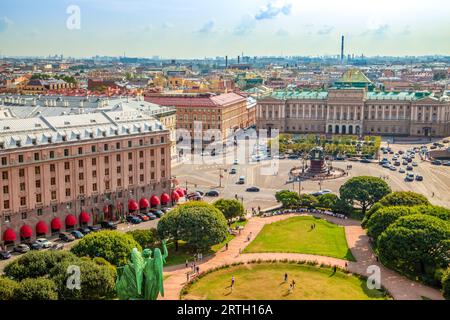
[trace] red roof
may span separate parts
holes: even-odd
[[[146,96],[145,101],[153,103],[164,106],[185,107],[215,107],[226,106],[237,103],[246,101],[246,98],[238,94],[234,93],[227,93],[214,96],[191,96],[193,95],[167,96],[162,95]]]
[[[82,211],[80,215],[79,219],[80,217],[80,222],[83,223],[88,223],[90,219],[89,214],[87,212],[83,211],[83,213]]]
[[[72,227],[76,225],[76,218],[71,214],[70,214],[66,217],[65,222],[66,226]]]
[[[145,198],[141,198],[139,202],[139,205],[140,209],[145,209],[149,207],[150,205],[149,201]]]
[[[20,236],[23,238],[30,238],[32,235],[33,234],[32,229],[30,226],[26,225],[25,225],[21,227],[20,232]]]
[[[135,200],[131,199],[128,202],[128,210],[130,211],[134,211],[139,210],[139,208],[138,204]]]
[[[160,203],[160,199],[155,195],[153,195],[150,199],[150,204],[153,206],[158,206]]]
[[[162,204],[166,204],[170,201],[170,197],[167,193],[163,193],[161,196],[161,202]]]
[[[3,240],[8,242],[12,242],[16,240],[16,236],[15,232],[11,229],[6,229],[3,235]]]
[[[48,232],[48,228],[47,224],[43,221],[39,221],[36,225],[36,233],[39,234],[46,234]]]
[[[54,230],[60,230],[62,226],[61,222],[59,218],[54,218],[51,222],[51,229]]]

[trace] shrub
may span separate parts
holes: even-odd
[[[312,195],[307,194],[303,194],[299,196],[298,205],[301,207],[313,208],[318,205],[318,201],[316,197]]]
[[[233,199],[219,199],[213,203],[214,206],[223,213],[224,217],[230,222],[233,218],[241,217],[245,215],[245,211],[243,206],[241,202],[237,200]]]
[[[135,230],[127,232],[127,234],[131,235],[136,242],[143,248],[153,248],[158,240],[157,233],[155,228],[150,228],[152,229],[144,230]]]
[[[414,208],[403,206],[394,206],[392,207],[388,207],[377,210],[369,219],[366,224],[367,231],[368,235],[372,237],[376,241],[379,236],[387,227],[398,219],[403,216],[420,213]]]
[[[446,268],[448,269],[444,272],[442,279],[442,287],[443,295],[445,299],[450,300],[450,268]]]
[[[28,278],[23,280],[19,283],[19,287],[15,291],[15,300],[57,300],[58,296],[56,288],[54,281],[49,279],[43,278]]]
[[[421,205],[416,207],[417,210],[421,213],[437,217],[443,220],[450,221],[450,209],[449,209],[443,207],[431,205]]]
[[[15,292],[18,288],[19,287],[19,283],[6,277],[1,277],[0,275],[0,301],[9,300],[13,300],[14,298]]]
[[[118,231],[99,231],[99,232],[88,234],[77,243],[70,251],[79,256],[87,256],[92,258],[101,257],[116,266],[123,266],[127,263],[130,254],[133,248],[137,248],[138,250],[142,250],[141,246],[135,241],[131,235],[122,233]]]
[[[339,198],[337,195],[329,193],[330,194],[327,194],[321,195],[317,197],[318,202],[318,206],[325,208],[332,209],[336,204],[339,200]]]

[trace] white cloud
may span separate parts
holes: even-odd
[[[254,29],[256,24],[255,21],[254,17],[250,15],[245,15],[242,19],[240,23],[235,27],[233,33],[238,36],[247,35]]]
[[[9,26],[13,24],[13,21],[8,18],[9,17],[3,16],[5,17],[0,17],[0,32],[5,32],[9,27]]]
[[[215,22],[212,20],[208,20],[201,28],[196,31],[198,33],[206,34],[211,33],[215,31]]]
[[[262,7],[259,12],[255,15],[255,19],[258,20],[271,19],[275,18],[279,15],[281,14],[288,15],[291,13],[292,5],[291,3],[275,2],[269,2],[266,6]]]

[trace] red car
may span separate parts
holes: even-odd
[[[147,215],[141,214],[136,215],[143,221],[149,221],[150,219]]]

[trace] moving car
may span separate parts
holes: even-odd
[[[44,248],[50,248],[52,246],[52,242],[48,240],[45,238],[39,238],[35,241],[41,244],[42,244],[43,249]]]
[[[234,165],[238,165],[238,161],[236,158],[233,163]]]
[[[250,187],[245,190],[248,192],[258,192],[261,190],[257,187],[253,186],[254,187]]]
[[[450,166],[450,161],[446,160],[447,161],[442,161],[442,165],[446,166]]]
[[[84,234],[81,232],[77,230],[73,231],[72,230],[71,235],[73,235],[76,239],[80,239],[84,237]]]
[[[104,229],[115,230],[117,229],[117,225],[111,221],[105,221],[101,222],[101,227]]]
[[[9,251],[0,251],[0,260],[6,260],[10,258],[11,258],[12,255],[11,254]]]
[[[400,166],[401,165],[400,161],[395,161],[394,165],[396,166]]]
[[[398,169],[394,166],[392,165],[388,168],[392,171],[396,171]]]
[[[59,234],[59,237],[62,241],[67,242],[71,242],[75,240],[75,237],[72,235],[66,232],[63,232]]]
[[[406,167],[407,172],[408,171],[412,171],[413,169],[413,167],[409,165]]]
[[[416,175],[415,180],[418,181],[423,181],[423,176],[419,175]]]
[[[238,181],[237,184],[245,184],[245,176],[240,176]]]
[[[206,191],[205,196],[212,197],[217,197],[219,196],[219,192],[215,190],[211,190],[207,192]]]
[[[400,168],[399,171],[399,173],[405,173],[406,172],[404,168]]]
[[[414,174],[410,173],[409,172],[406,176],[405,180],[408,181],[414,181]]]
[[[294,160],[299,159],[299,155],[295,154],[290,154],[288,157],[288,159],[290,159]]]
[[[30,249],[30,247],[28,245],[24,244],[20,244],[14,247],[14,251],[20,253],[25,253],[29,251]]]
[[[237,172],[236,168],[232,168],[229,173],[232,174],[236,174]]]
[[[418,163],[417,162],[413,162],[412,165],[412,166],[417,167],[418,165]]]

